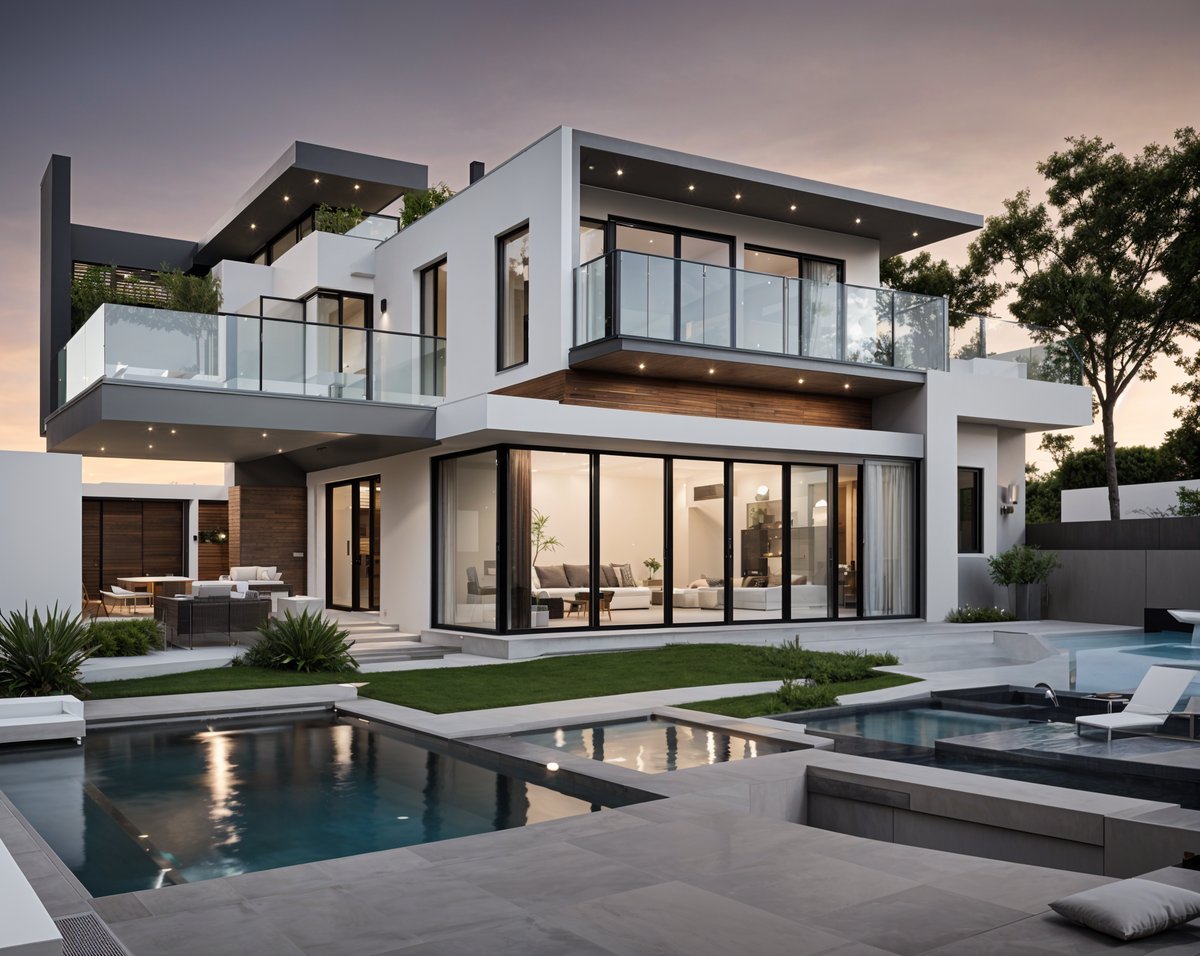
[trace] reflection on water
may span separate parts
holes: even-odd
[[[177,879],[193,881],[457,837],[589,812],[597,805],[398,740],[356,723],[318,719],[268,726],[240,725],[200,731],[175,727],[98,733],[88,737],[83,748],[52,748],[0,756],[0,787],[88,889],[97,896],[158,886]]]
[[[722,733],[686,724],[652,718],[643,718],[590,727],[560,728],[516,734],[517,738],[606,763],[626,765],[645,773],[658,773],[757,757],[788,751],[790,747],[772,742]]]

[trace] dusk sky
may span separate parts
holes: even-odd
[[[1129,153],[1200,121],[1200,4],[1196,0],[1121,2],[952,2],[843,0],[837,3],[510,3],[210,2],[196,5],[121,2],[8,4],[0,37],[0,374],[0,448],[41,450],[37,426],[39,181],[51,152],[73,157],[73,221],[195,240],[297,139],[425,163],[433,180],[461,188],[473,158],[493,166],[559,124],[989,215],[1021,187],[1041,188],[1033,166],[1073,134],[1101,135]],[[1175,370],[1168,361],[1158,383],[1133,387],[1118,412],[1118,441],[1158,443],[1180,401],[1167,388]],[[221,481],[219,467],[88,460],[84,480]],[[937,255],[961,262],[966,239],[929,247]]]

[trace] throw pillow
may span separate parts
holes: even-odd
[[[600,567],[601,587],[614,588],[619,586],[619,579],[611,564],[602,564]]]
[[[1133,878],[1096,887],[1049,903],[1051,908],[1066,919],[1121,940],[1131,940],[1150,936],[1187,922],[1200,916],[1200,894],[1183,888],[1143,879]]]
[[[566,588],[570,587],[562,564],[550,566],[535,566],[540,588]]]
[[[590,565],[563,564],[563,566],[569,586],[577,588],[586,588],[590,587]]]
[[[689,589],[706,588],[710,586],[707,580],[703,576],[692,582],[688,585]]]
[[[807,576],[805,575],[792,575],[792,585],[803,585],[808,583]]]
[[[277,566],[260,566],[258,569],[257,580],[269,581],[274,579],[274,576],[277,572]]]
[[[612,566],[618,577],[620,587],[638,587],[637,582],[634,576],[631,564],[613,564]]]

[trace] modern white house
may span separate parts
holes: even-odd
[[[69,158],[53,156],[42,183],[43,426],[50,452],[231,462],[229,562],[273,566],[333,608],[371,611],[412,632],[517,634],[542,626],[576,630],[748,626],[887,618],[940,619],[957,604],[993,602],[984,557],[1023,539],[1025,432],[1088,424],[1091,393],[1065,376],[1065,346],[1035,345],[1025,328],[980,317],[952,329],[945,300],[879,288],[880,260],[980,228],[981,216],[559,127],[488,172],[472,163],[470,186],[407,227],[380,213],[429,181],[419,165],[296,142],[198,243],[71,224]],[[221,278],[222,313],[211,315],[162,309],[152,271],[164,264]],[[92,266],[145,304],[104,304],[90,316],[71,316],[71,287]],[[366,216],[348,229],[328,213],[353,206]]]

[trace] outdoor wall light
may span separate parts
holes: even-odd
[[[1019,485],[1014,481],[1007,486],[1002,486],[1000,490],[1001,506],[1000,513],[1005,516],[1013,514],[1016,506],[1019,502]]]
[[[386,322],[388,319],[388,302],[387,298],[381,298],[381,319]]]

